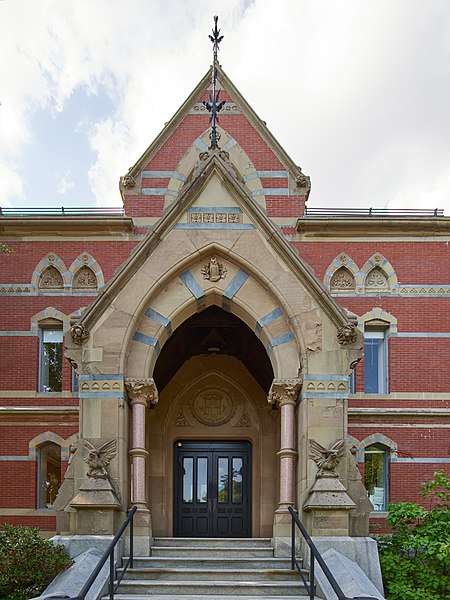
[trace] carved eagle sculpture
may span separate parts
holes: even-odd
[[[116,455],[117,449],[117,440],[114,439],[107,442],[98,448],[92,445],[86,438],[83,445],[83,458],[89,467],[87,474],[88,477],[107,479],[109,475],[108,468],[111,459]]]
[[[328,450],[314,440],[309,440],[309,457],[315,461],[319,468],[317,475],[317,478],[326,477],[339,477],[336,468],[344,453],[345,447],[345,440],[339,440],[332,445]]]

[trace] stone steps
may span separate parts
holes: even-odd
[[[115,595],[115,600],[146,600],[150,597],[157,600],[205,600],[210,597],[216,600],[254,600],[259,597],[268,600],[278,600],[308,595],[298,573],[290,569],[290,560],[285,558],[274,558],[270,539],[262,538],[247,538],[243,539],[229,538],[216,539],[204,538],[155,538],[150,557],[138,557],[134,559],[134,569],[128,569]]]

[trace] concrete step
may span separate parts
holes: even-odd
[[[298,581],[299,576],[297,570],[279,569],[248,569],[242,568],[238,569],[178,568],[177,564],[176,567],[168,568],[156,568],[128,569],[126,573],[126,577],[124,581],[133,580],[158,581],[162,580],[171,581],[188,581],[190,582],[203,581],[215,582],[216,580],[225,581],[259,582],[270,581],[274,582],[291,581]],[[118,577],[122,570],[118,569]]]
[[[209,596],[201,595],[183,595],[182,597],[178,594],[155,594],[151,596],[152,600],[180,600],[180,597],[183,600],[204,600]],[[115,600],[148,600],[149,596],[147,595],[138,595],[120,594],[122,593],[113,595]],[[232,600],[255,600],[255,596],[251,595],[233,594]],[[272,595],[264,596],[264,600],[286,600],[286,596]],[[214,595],[214,600],[230,600],[230,595]],[[109,600],[109,596],[105,596],[100,600]],[[315,596],[314,600],[322,600]]]
[[[258,558],[226,557],[192,557],[188,556],[180,557],[174,559],[169,557],[134,557],[134,566],[136,569],[157,568],[161,569],[179,567],[177,568],[196,569],[200,568],[223,569],[249,569],[253,570],[260,569],[290,569],[290,559],[285,558],[263,557]],[[129,557],[124,557],[123,562],[125,564]]]
[[[210,548],[215,546],[236,548],[242,546],[246,548],[252,547],[257,548],[271,548],[271,538],[201,538],[171,537],[160,537],[154,539],[153,545],[156,547],[176,547],[180,546],[185,547],[208,547]]]
[[[264,598],[274,595],[284,597],[306,596],[307,592],[303,584],[298,581],[284,581],[280,582],[264,581],[227,581],[217,580],[213,582],[209,581],[164,581],[142,580],[122,580],[119,590],[121,595],[132,595],[135,600],[137,596],[171,595],[185,599],[186,595],[196,595],[204,598],[220,596],[221,595],[230,598],[235,598],[240,595],[251,597]]]
[[[193,557],[203,557],[207,558],[211,557],[234,558],[232,557],[253,558],[273,557],[273,549],[270,547],[256,547],[239,545],[234,547],[230,546],[223,546],[212,544],[200,546],[186,546],[182,545],[176,546],[153,546],[151,549],[151,557],[173,557],[173,558],[190,556]]]

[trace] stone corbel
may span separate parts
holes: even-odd
[[[150,408],[157,404],[159,399],[158,392],[153,378],[125,378],[125,387],[132,406],[136,404],[141,404],[148,408]]]
[[[302,386],[302,378],[293,378],[291,379],[274,379],[271,385],[268,396],[268,402],[272,405],[278,407],[289,404],[296,406],[298,395]]]

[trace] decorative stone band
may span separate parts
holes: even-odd
[[[296,405],[299,392],[302,386],[302,378],[293,378],[291,379],[274,379],[270,388],[268,398],[268,402],[273,405],[282,406],[288,404]]]
[[[159,398],[157,389],[153,378],[127,378],[125,381],[125,387],[132,406],[135,404],[141,404],[147,407],[151,407],[157,403]]]
[[[293,449],[289,448],[281,448],[277,453],[278,458],[296,458],[298,455],[297,451]]]
[[[124,374],[84,374],[79,376],[79,398],[123,398],[124,394]]]
[[[349,377],[345,375],[315,374],[305,374],[303,377],[303,384],[301,396],[302,400],[308,398],[348,398],[349,392]]]

